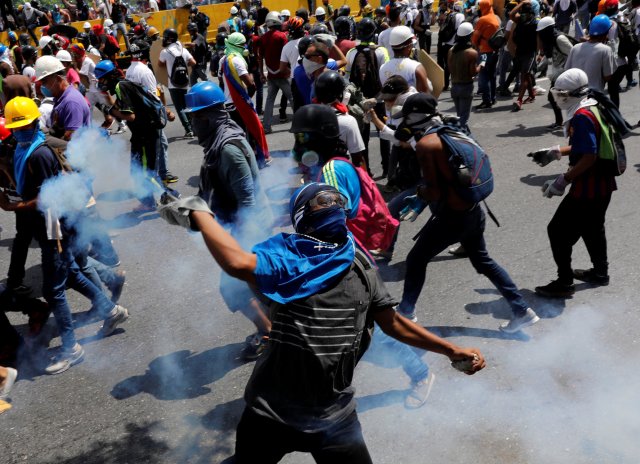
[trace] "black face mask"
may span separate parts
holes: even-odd
[[[200,118],[192,116],[191,119],[191,126],[197,138],[199,145],[206,148],[207,142],[215,131],[210,130],[209,120],[206,118]]]

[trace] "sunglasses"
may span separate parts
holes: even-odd
[[[320,192],[313,198],[307,203],[308,206],[314,208],[312,207],[328,208],[332,206],[337,205],[342,208],[346,208],[347,200],[345,196],[340,193],[336,192]]]

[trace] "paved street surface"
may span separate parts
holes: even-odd
[[[471,377],[452,369],[445,358],[431,354],[423,356],[437,377],[426,406],[412,412],[403,408],[410,381],[399,367],[377,365],[365,357],[355,375],[360,417],[374,463],[519,463],[637,463],[640,452],[640,402],[638,289],[640,245],[637,232],[640,225],[640,157],[637,131],[626,140],[629,169],[619,180],[607,217],[611,285],[596,289],[580,283],[572,300],[548,300],[535,297],[533,288],[556,278],[546,228],[560,200],[542,198],[540,186],[566,168],[566,161],[540,168],[524,155],[531,150],[564,142],[561,133],[545,131],[553,116],[543,95],[517,113],[511,113],[511,100],[502,98],[494,109],[472,113],[471,128],[491,157],[496,185],[488,203],[501,222],[500,229],[488,219],[486,237],[490,254],[505,267],[543,320],[515,336],[502,334],[497,326],[511,315],[508,306],[486,278],[477,274],[466,259],[456,259],[444,252],[429,266],[427,280],[419,302],[419,322],[460,345],[479,347],[487,358],[487,369]],[[59,376],[46,376],[25,365],[13,392],[13,409],[0,417],[0,463],[219,463],[233,454],[235,428],[244,405],[242,394],[254,364],[241,362],[238,355],[253,324],[226,309],[218,291],[220,271],[199,237],[163,222],[157,214],[128,215],[137,202],[128,195],[128,172],[124,170],[111,176],[121,187],[98,195],[101,214],[107,218],[128,279],[120,302],[130,310],[131,319],[106,340],[95,338],[99,323],[77,327],[77,335],[86,352],[85,361]],[[276,125],[268,140],[275,157],[272,166],[260,172],[280,225],[287,227],[289,219],[284,209],[298,180],[287,152],[294,145],[287,124]],[[177,121],[168,126],[171,171],[181,179],[175,186],[184,195],[195,194],[202,153],[197,141],[182,139],[183,129]],[[429,216],[425,211],[415,223],[402,224],[399,243],[392,261],[380,269],[393,295],[401,297],[405,258],[415,235]],[[0,211],[0,276],[6,276],[14,228],[13,215]],[[622,111],[634,125],[640,117],[640,92],[636,89],[622,94]],[[40,288],[39,251],[34,242],[28,258],[27,283]],[[69,290],[70,303],[75,316],[89,310],[90,302]],[[591,267],[583,243],[575,247],[574,262],[577,268]],[[374,173],[381,174],[377,137],[370,143]],[[311,463],[310,456],[293,453],[283,463]],[[21,313],[10,313],[11,321],[24,332],[27,320]],[[439,109],[452,112],[450,96],[445,92]],[[59,344],[59,338],[52,338],[51,350]],[[48,327],[55,336],[53,317]]]

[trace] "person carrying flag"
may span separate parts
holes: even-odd
[[[268,147],[263,127],[251,99],[256,87],[252,75],[248,70],[247,63],[244,56],[246,39],[243,34],[234,31],[225,41],[225,55],[220,62],[218,77],[222,88],[224,87],[226,108],[232,119],[244,129],[253,148],[260,168],[267,166],[271,163]]]

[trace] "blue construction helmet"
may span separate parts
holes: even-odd
[[[195,112],[216,105],[225,103],[225,95],[221,88],[216,83],[209,81],[205,82],[200,82],[193,86],[188,92],[185,97],[186,107],[185,112]]]
[[[0,44],[0,56],[4,54],[7,50],[8,47],[5,45],[4,44]]]
[[[594,17],[589,26],[589,35],[594,36],[600,36],[604,35],[608,33],[612,25],[611,20],[606,14],[601,14]]]
[[[98,79],[105,77],[116,70],[115,66],[113,62],[109,60],[101,60],[96,66],[94,72],[95,77]]]

